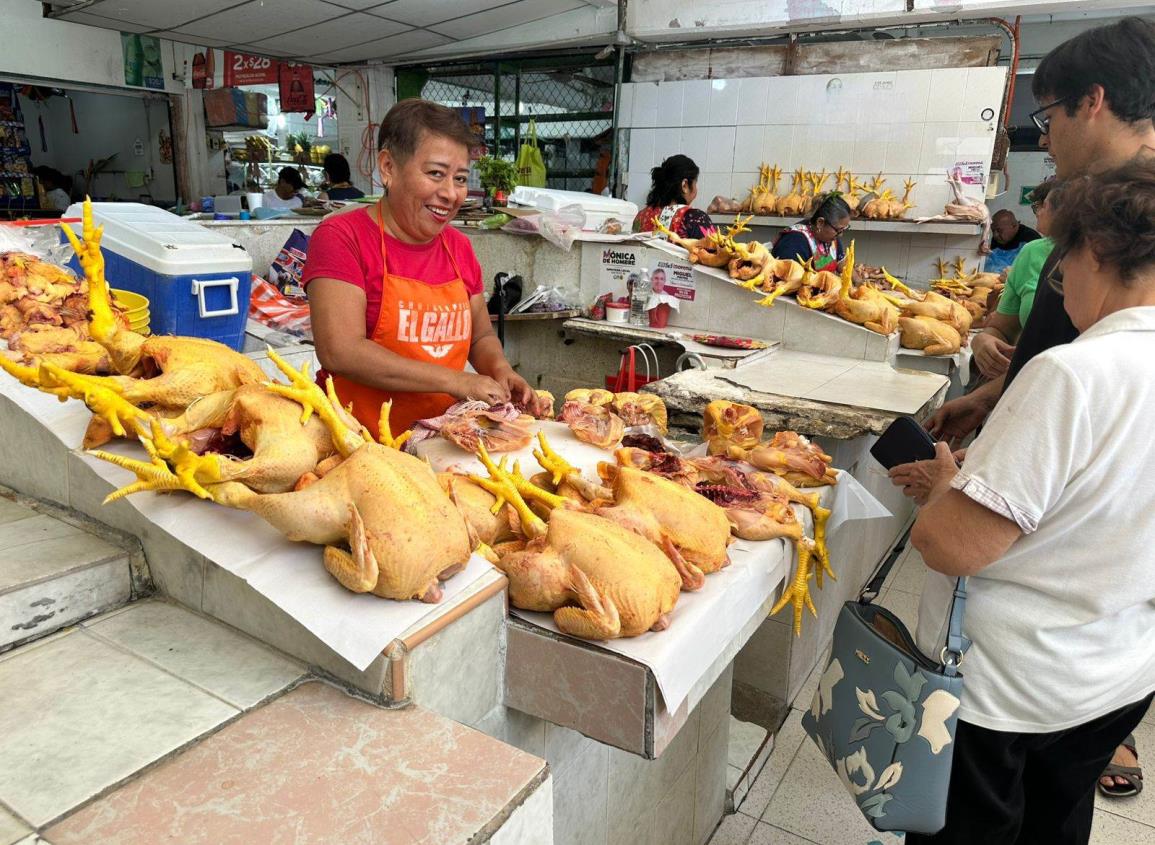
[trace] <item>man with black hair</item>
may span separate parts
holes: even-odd
[[[303,203],[301,192],[304,188],[304,181],[298,169],[293,167],[284,167],[278,173],[278,180],[273,189],[265,192],[263,204],[266,208],[277,209],[289,209],[302,207]]]
[[[1155,21],[1131,16],[1110,25],[1089,30],[1064,43],[1044,57],[1033,76],[1032,91],[1040,107],[1030,116],[1042,133],[1040,144],[1054,158],[1058,179],[1067,180],[1119,166],[1143,154],[1155,154]],[[1033,306],[1006,375],[943,405],[925,425],[932,434],[957,446],[984,422],[1005,390],[1031,358],[1049,348],[1072,341],[1078,334],[1066,312],[1058,285],[1045,283],[1053,275],[1061,279],[1060,256],[1056,250],[1042,268]],[[892,481],[910,495],[922,497],[938,480],[935,462],[917,462],[892,469]],[[962,806],[948,807],[948,828],[934,837],[908,835],[907,843],[949,843],[969,841],[961,814],[996,813],[993,807]],[[1086,843],[1089,837],[1094,791],[1080,798],[1063,837],[1048,840],[1057,843]],[[1100,783],[1106,792],[1122,795],[1128,778],[1115,778],[1113,771],[1137,771],[1133,746],[1117,750],[1115,760],[1120,768],[1109,768]],[[959,778],[983,778],[983,763],[967,759],[960,761],[956,750],[955,768]],[[1130,784],[1133,795],[1142,784],[1141,775]],[[997,842],[1018,842],[1014,836]]]

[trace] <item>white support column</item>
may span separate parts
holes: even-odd
[[[354,185],[369,194],[379,193],[380,183],[376,176],[375,156],[377,132],[382,118],[395,101],[393,68],[381,65],[363,65],[336,69],[337,88],[336,93],[340,151],[349,161]]]

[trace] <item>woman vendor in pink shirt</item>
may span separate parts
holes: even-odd
[[[449,225],[466,197],[470,146],[476,141],[457,111],[424,100],[408,99],[394,105],[383,119],[378,138],[378,165],[385,195],[375,206],[330,216],[313,234],[302,279],[310,301],[313,333],[324,376],[331,376],[341,404],[351,404],[356,418],[376,436],[381,404],[392,400],[391,427],[398,433],[420,419],[438,416],[457,400],[476,399],[494,404],[511,401],[533,412],[539,399],[508,362],[487,315],[481,271],[469,240]],[[467,362],[477,372],[465,372]]]

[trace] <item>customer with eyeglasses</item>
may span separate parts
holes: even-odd
[[[1059,207],[1064,185],[1055,178],[1038,185],[1031,194],[1031,206],[1036,215],[1039,231],[1045,236],[1022,246],[1007,274],[1004,288],[996,309],[989,317],[983,331],[973,338],[971,344],[975,362],[981,375],[987,380],[1004,375],[1010,363],[1018,337],[1030,314],[1041,272],[1053,249],[1053,241],[1048,237],[1053,216]]]
[[[840,237],[850,228],[851,218],[850,208],[838,192],[831,192],[816,202],[810,217],[791,226],[779,233],[771,248],[772,255],[776,258],[794,259],[804,263],[812,258],[815,270],[825,269],[833,271],[840,267],[846,256]]]
[[[1101,172],[1155,151],[1155,21],[1131,16],[1107,26],[1092,29],[1068,40],[1045,56],[1033,76],[1032,91],[1040,106],[1031,116],[1043,134],[1040,143],[1053,157],[1059,179],[1068,180],[1083,174]],[[1054,252],[1041,271],[1031,312],[1018,341],[1006,373],[964,396],[946,403],[925,423],[931,434],[957,447],[984,422],[1024,365],[1040,352],[1073,340],[1079,334],[1065,311],[1061,291],[1063,270]],[[1120,798],[1138,795],[1144,786],[1134,738],[1126,737],[1102,769],[1098,787],[1107,796]],[[915,500],[926,500],[944,470],[939,461],[920,461],[891,469],[892,482]],[[1012,838],[998,841],[1030,841]]]

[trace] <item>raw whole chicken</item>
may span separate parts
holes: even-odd
[[[570,391],[564,395],[564,402],[573,402],[584,403],[599,406],[611,405],[613,401],[614,395],[611,391],[599,388],[579,388]]]
[[[467,400],[456,403],[439,416],[417,421],[408,448],[439,435],[468,452],[475,453],[480,442],[491,452],[517,451],[528,445],[532,439],[532,417],[525,414],[511,403],[491,405],[485,402],[474,400]]]
[[[565,500],[537,489],[521,478],[515,485],[513,477],[485,459],[492,477],[475,481],[517,509],[523,531],[530,539],[524,548],[501,555],[496,565],[508,577],[510,601],[517,608],[554,613],[554,622],[563,633],[594,640],[630,637],[667,627],[683,583],[672,562],[651,541],[603,516],[570,508]],[[523,491],[551,507],[547,524],[532,511],[522,497]]]
[[[696,495],[685,486],[626,465],[615,472],[611,481],[612,503],[600,502],[602,488],[585,481],[578,470],[551,449],[542,432],[538,436],[541,449],[534,452],[536,460],[551,476],[555,486],[565,482],[575,485],[586,501],[591,501],[590,489],[600,497],[592,502],[595,512],[640,534],[665,550],[682,578],[685,589],[693,590],[702,587],[705,575],[719,570],[729,563],[726,549],[729,542],[729,526],[721,510]]]
[[[972,318],[969,312],[960,304],[951,299],[933,291],[929,291],[922,302],[912,302],[906,305],[903,310],[903,315],[909,317],[930,317],[945,323],[953,327],[960,337],[965,337],[972,324]]]
[[[958,352],[961,346],[961,338],[958,332],[953,326],[929,316],[921,316],[898,318],[901,334],[900,341],[902,348],[921,349],[928,355],[952,355]]]
[[[291,539],[325,545],[324,566],[347,589],[399,600],[439,601],[443,594],[440,583],[465,566],[471,550],[466,522],[426,462],[400,451],[388,427],[388,405],[384,406],[380,428],[383,444],[367,441],[360,426],[343,411],[331,387],[328,397],[303,371],[299,373],[271,354],[292,385],[271,385],[272,391],[300,403],[309,417],[314,411],[327,428],[332,442],[344,459],[315,482],[294,493],[259,494],[238,481],[202,485],[190,477],[195,466],[187,450],[164,451],[162,445],[142,435],[141,440],[153,457],[149,463],[100,452],[95,455],[137,473],[139,481],[110,495],[107,501],[142,490],[188,490],[225,506],[253,511]]]

